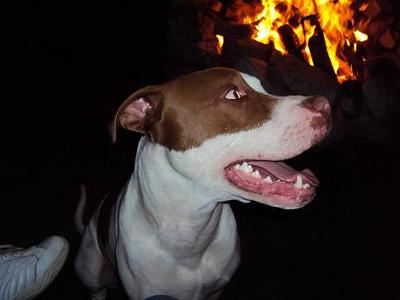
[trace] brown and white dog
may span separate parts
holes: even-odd
[[[216,299],[229,280],[240,262],[239,242],[234,216],[227,201],[234,200],[245,202],[254,201],[273,206],[288,209],[300,208],[312,200],[315,195],[318,180],[310,170],[297,171],[282,162],[303,152],[323,139],[330,128],[330,109],[327,99],[319,96],[308,97],[298,96],[277,97],[268,94],[256,78],[228,68],[214,68],[183,76],[164,84],[146,87],[132,94],[119,108],[114,121],[113,134],[115,140],[117,127],[144,133],[137,150],[135,170],[126,186],[110,206],[105,199],[84,231],[83,239],[75,264],[78,275],[91,291],[93,299],[105,299],[107,287],[115,285],[118,276],[130,299],[142,299],[155,295],[169,295],[181,300]],[[100,227],[105,228],[106,236],[100,236]]]

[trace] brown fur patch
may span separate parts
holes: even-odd
[[[276,100],[270,96],[257,92],[250,87],[236,70],[224,68],[213,68],[183,76],[165,84],[145,88],[133,94],[123,103],[117,113],[114,126],[118,125],[118,120],[129,103],[140,97],[144,97],[148,100],[152,107],[143,127],[145,132],[149,134],[153,141],[176,151],[183,151],[199,146],[205,141],[221,134],[233,133],[255,128],[259,126],[270,118]],[[233,87],[247,95],[237,100],[229,100],[224,97]]]

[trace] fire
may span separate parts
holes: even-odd
[[[221,35],[216,35],[216,36],[218,43],[218,50],[221,55],[221,53],[224,41],[224,37]]]
[[[368,35],[361,32],[357,30],[354,33],[354,35],[357,41],[363,42],[367,40],[368,40]]]
[[[357,43],[367,40],[368,36],[355,28],[355,11],[351,8],[352,0],[261,0],[263,9],[255,16],[247,16],[243,17],[242,22],[246,24],[255,24],[256,30],[252,38],[263,43],[268,43],[273,42],[276,49],[286,55],[287,51],[280,37],[278,29],[284,25],[289,24],[296,35],[299,43],[302,47],[302,51],[305,55],[305,59],[313,66],[313,61],[308,43],[309,39],[315,34],[316,27],[307,16],[317,16],[319,24],[323,32],[327,51],[334,71],[339,81],[351,79],[355,79],[351,64],[346,59],[344,52],[345,47],[349,48],[352,52],[357,52]],[[367,6],[361,5],[358,10],[365,10]]]

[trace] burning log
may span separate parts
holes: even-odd
[[[358,79],[362,79],[363,77],[364,68],[363,57],[363,50],[360,45],[355,52],[354,48],[351,45],[345,44],[342,50],[343,58],[343,60],[347,60],[352,69],[354,74]]]
[[[253,58],[244,57],[236,60],[232,61],[230,65],[226,65],[229,67],[232,67],[245,73],[253,76],[259,79],[264,86],[263,81],[265,80],[266,76],[267,68],[267,64],[265,61]],[[268,85],[265,85],[266,90]]]
[[[221,10],[218,14],[211,10],[202,8],[202,13],[213,19],[214,23],[214,34],[220,35],[226,38],[239,39],[251,39],[254,31],[254,26],[250,24],[244,24],[233,22],[228,21],[220,17],[223,13],[225,6],[222,6]]]
[[[222,57],[224,60],[231,61],[236,59],[245,57],[254,58],[267,62],[271,56],[275,51],[273,44],[265,44],[252,40],[225,39],[222,51]]]
[[[333,77],[336,77],[335,73],[332,66],[329,56],[326,50],[324,47],[323,37],[319,35],[315,35],[310,38],[308,43],[313,61],[314,65],[316,66],[325,72],[329,75]]]
[[[291,26],[290,26],[286,24],[279,27],[278,32],[283,43],[286,49],[290,54],[294,55],[300,59],[306,61],[306,60],[301,50],[301,46],[299,42],[298,38],[296,34],[293,30]]]
[[[283,55],[272,55],[268,62],[267,67],[264,86],[270,94],[281,95],[321,95],[326,96],[333,107],[339,86],[338,82],[333,78],[318,68],[309,65],[303,61],[292,55]]]
[[[215,23],[215,34],[221,35],[225,37],[225,38],[240,39],[251,39],[254,30],[252,26],[247,24],[239,24],[228,22],[224,22],[218,19]]]
[[[313,15],[302,19],[303,27],[304,29],[304,23],[307,19],[311,21],[311,24],[316,26],[314,34],[309,40],[308,43],[314,65],[321,69],[329,75],[336,79],[336,75],[331,62],[328,54],[324,37],[323,31],[319,23],[317,15]]]

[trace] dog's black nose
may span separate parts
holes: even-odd
[[[330,115],[331,111],[331,109],[330,105],[328,101],[325,97],[321,96],[314,96],[306,99],[302,102],[302,106],[303,106],[313,111],[319,112],[325,115]]]

